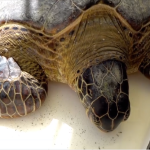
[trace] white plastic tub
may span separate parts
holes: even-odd
[[[51,82],[49,85],[49,95],[46,101],[42,107],[34,113],[22,118],[12,119],[0,119],[0,149],[106,149],[123,149],[132,149],[136,148],[141,149],[141,148],[145,149],[147,147],[150,137],[150,81],[143,76],[139,73],[129,76],[130,94],[131,110],[131,114],[129,119],[125,122],[120,124],[120,126],[114,131],[109,133],[105,133],[101,132],[93,125],[85,114],[85,111],[79,100],[79,99],[76,93],[70,89],[67,85],[58,83]]]

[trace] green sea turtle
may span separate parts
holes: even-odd
[[[103,131],[108,132],[116,128],[120,123],[128,118],[130,113],[130,105],[128,93],[128,84],[127,73],[129,74],[140,70],[146,77],[150,78],[150,46],[149,42],[150,36],[150,0],[12,0],[1,0],[0,9],[0,111],[0,118],[12,118],[26,115],[38,109],[44,101],[46,97],[48,80],[66,83],[77,92],[89,118],[97,127]]]

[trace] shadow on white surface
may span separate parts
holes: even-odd
[[[85,114],[85,111],[79,100],[77,94],[73,91],[65,84],[50,82],[49,87],[49,95],[42,107],[34,113],[33,113],[21,118],[11,119],[0,119],[0,149],[102,149],[106,149],[137,148],[146,148],[150,138],[148,135],[150,127],[150,121],[149,117],[150,111],[150,81],[143,76],[139,73],[129,76],[130,94],[131,110],[131,114],[129,118],[126,122],[121,123],[119,127],[114,131],[109,133],[105,133],[101,132],[93,125]]]

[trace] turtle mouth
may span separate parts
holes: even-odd
[[[97,126],[99,130],[106,133],[110,132],[114,130],[114,128],[110,130],[107,130],[101,127],[102,126]]]

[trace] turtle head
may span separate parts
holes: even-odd
[[[126,71],[126,67],[123,63],[116,60],[108,60],[99,64],[86,69],[78,78],[77,83],[77,90],[81,101],[83,105],[86,109],[86,112],[91,121],[101,130],[107,132],[114,130],[122,121],[127,120],[128,117],[130,113],[130,104],[128,96],[128,83]]]

